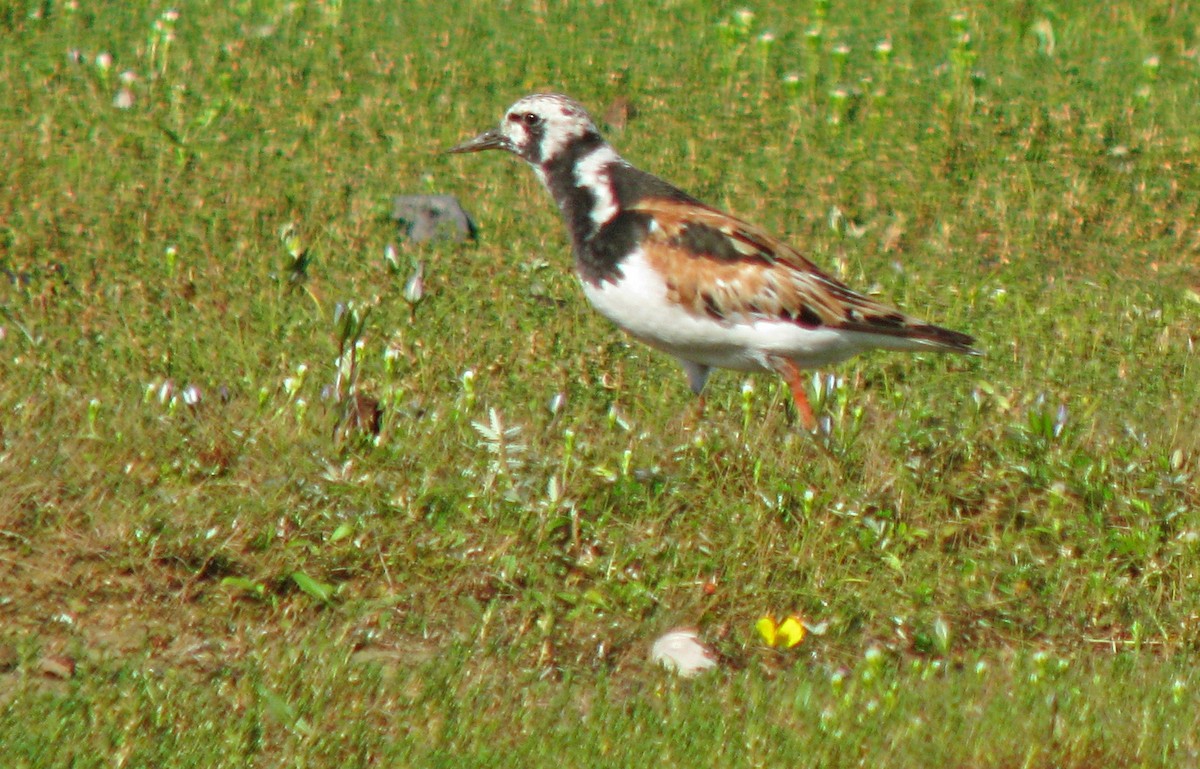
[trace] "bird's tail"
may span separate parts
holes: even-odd
[[[974,346],[975,340],[970,335],[927,323],[914,322],[883,333],[877,328],[871,330],[877,337],[876,341],[879,347],[899,351],[928,351],[952,353],[978,356],[984,354]]]

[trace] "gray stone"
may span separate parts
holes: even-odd
[[[414,242],[424,242],[434,240],[448,240],[461,241],[476,238],[475,224],[456,198],[450,195],[401,195],[395,197],[392,218],[398,222],[409,239]]]

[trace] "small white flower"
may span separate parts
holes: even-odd
[[[414,271],[408,279],[404,288],[404,298],[409,304],[414,306],[420,302],[424,295],[424,283],[423,279],[424,265],[423,261],[418,261],[415,266]]]
[[[113,58],[111,54],[105,51],[98,54],[95,59],[95,63],[96,67],[103,71],[109,70],[112,66],[113,62]]]
[[[656,640],[652,646],[650,656],[652,661],[683,677],[692,677],[717,666],[717,662],[712,652],[700,642],[695,631],[688,629],[677,629],[668,632]]]
[[[128,88],[123,88],[118,91],[113,100],[113,106],[118,109],[130,109],[134,103],[134,95]]]

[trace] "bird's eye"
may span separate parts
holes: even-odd
[[[541,122],[541,117],[535,113],[529,112],[521,116],[522,122],[528,127],[533,127],[537,125]]]

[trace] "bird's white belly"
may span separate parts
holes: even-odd
[[[768,362],[768,356],[784,357],[803,367],[814,367],[841,361],[862,351],[867,345],[857,344],[854,335],[827,329],[809,329],[789,321],[753,318],[722,320],[693,313],[668,299],[666,283],[638,252],[621,262],[622,277],[615,282],[606,281],[597,285],[584,281],[583,286],[586,297],[600,313],[637,339],[681,359],[712,367],[748,371],[765,371],[773,369]]]

